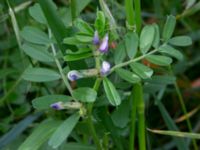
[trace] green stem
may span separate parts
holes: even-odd
[[[144,55],[138,57],[134,59],[132,59],[128,61],[124,62],[114,66],[113,68],[112,66],[110,73],[112,73],[115,69],[123,67],[129,65],[129,64],[140,60],[144,58],[149,55],[156,53],[158,50],[156,49],[154,50],[153,50],[150,52]]]
[[[88,125],[93,139],[95,144],[96,144],[98,150],[102,150],[102,146],[101,145],[95,129],[95,127],[93,123],[92,117],[93,103],[89,103],[91,104],[88,104],[88,110],[87,108],[88,112]],[[93,89],[96,91],[98,91],[100,84],[102,79],[101,78],[97,78],[94,85]]]
[[[132,27],[129,29],[133,28],[134,24],[135,26],[135,22],[134,19],[135,21],[134,16],[133,1],[134,0],[125,0],[125,5],[126,15],[128,26]]]
[[[131,103],[132,101],[131,106],[132,109],[131,114],[131,123],[130,130],[129,145],[129,150],[134,150],[135,140],[135,132],[136,122],[136,118],[137,102],[137,94],[135,94],[134,87],[133,87],[130,98]]]
[[[71,0],[71,11],[72,23],[76,18],[76,10],[77,12],[76,5],[76,0]]]
[[[59,71],[64,83],[69,91],[70,95],[73,96],[72,93],[73,90],[72,89],[70,85],[70,84],[66,78],[66,77],[63,72],[63,70],[59,61],[56,56],[56,52],[55,48],[53,44],[51,44],[51,49],[53,53],[55,61]],[[51,31],[48,27],[49,35],[50,39],[52,36]]]
[[[139,33],[141,28],[141,7],[140,0],[134,0],[135,12],[135,14],[136,18],[135,16],[136,24],[136,32]]]
[[[185,116],[186,116],[186,120],[189,131],[190,132],[192,133],[193,132],[192,129],[191,123],[189,118],[187,114],[188,114],[184,101],[181,93],[180,90],[179,85],[178,87],[177,82],[174,83],[174,84],[176,92],[178,96],[179,101],[181,105],[182,110]],[[192,139],[192,143],[193,143],[194,150],[198,150],[198,147],[195,139]]]
[[[146,150],[146,142],[145,127],[145,106],[143,96],[143,91],[141,83],[136,83],[138,84],[134,84],[133,89],[134,87],[134,92],[135,96],[137,99],[137,104],[138,120],[138,131],[139,145],[139,149],[142,150]]]

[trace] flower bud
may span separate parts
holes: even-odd
[[[108,42],[108,38],[109,40],[108,34],[106,34],[101,43],[99,49],[100,52],[105,53],[108,51],[109,43]]]
[[[109,62],[105,61],[103,61],[102,66],[100,71],[101,75],[105,75],[109,73],[110,71],[111,66]]]
[[[62,102],[58,102],[51,104],[50,107],[56,110],[60,110],[64,109],[63,104]]]
[[[93,43],[94,45],[98,45],[100,42],[99,38],[98,31],[95,31],[93,39]]]
[[[69,72],[67,76],[69,77],[67,78],[71,81],[74,81],[83,77],[80,73],[81,72],[75,71],[77,70],[73,70]]]

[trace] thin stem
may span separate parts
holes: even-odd
[[[93,103],[89,103],[91,104],[88,104],[88,125],[90,129],[91,134],[93,138],[94,142],[96,145],[98,150],[102,150],[102,146],[101,145],[95,129],[95,127],[93,123],[92,117]],[[101,78],[97,78],[94,85],[93,89],[96,91],[98,91],[100,84],[102,79]]]
[[[129,26],[133,27],[135,24],[135,23],[134,19],[135,21],[134,16],[133,1],[134,0],[125,0],[125,5],[126,15],[127,21]]]
[[[137,102],[137,95],[135,94],[134,87],[133,87],[130,98],[131,104],[131,109],[132,107],[131,114],[131,123],[130,130],[129,145],[129,150],[134,150],[135,140],[135,132],[136,122],[136,118]]]
[[[53,53],[55,61],[59,71],[64,82],[64,83],[69,91],[70,95],[73,96],[72,93],[73,90],[72,89],[70,85],[70,84],[66,78],[66,77],[63,72],[63,70],[59,61],[56,56],[56,51],[54,45],[55,44],[51,44],[51,49]],[[50,39],[52,36],[51,31],[48,27]]]
[[[156,53],[158,50],[156,49],[154,50],[153,50],[150,52],[144,55],[138,57],[134,59],[132,59],[128,61],[124,62],[114,66],[113,68],[112,66],[110,73],[112,73],[115,69],[123,67],[129,65],[129,64],[140,60],[144,58],[149,55]]]
[[[76,14],[77,16],[76,11],[77,11],[76,6],[76,0],[71,0],[71,13],[72,23],[76,18]]]
[[[134,0],[135,12],[136,27],[136,32],[139,33],[141,28],[141,7],[140,0]]]
[[[186,116],[186,120],[189,131],[190,132],[192,133],[193,132],[192,129],[191,123],[189,118],[187,114],[188,114],[184,101],[181,93],[180,90],[179,85],[178,87],[177,82],[174,83],[175,88],[179,101],[181,105],[182,110],[185,116]],[[198,147],[195,139],[192,139],[192,143],[193,143],[194,150],[198,150]]]
[[[136,98],[137,96],[137,104],[138,120],[138,131],[139,145],[139,149],[142,150],[146,150],[146,141],[145,126],[145,106],[143,96],[143,91],[141,83],[136,83],[138,84],[134,84],[133,89],[134,87],[134,93]]]

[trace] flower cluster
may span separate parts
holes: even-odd
[[[96,52],[97,50],[99,54],[104,54],[108,52],[109,46],[109,37],[107,32],[101,41],[97,30],[96,32],[95,30],[93,40],[93,44],[97,46]],[[68,73],[68,75],[67,75],[69,80],[72,81],[78,80],[78,79],[86,77],[94,76],[98,75],[98,71],[96,67],[95,69],[82,70],[76,71],[78,70],[73,70]],[[105,61],[102,61],[101,67],[99,71],[99,73],[102,77],[103,76],[107,75],[110,71],[111,66],[109,62]]]

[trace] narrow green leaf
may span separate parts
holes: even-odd
[[[126,56],[126,50],[124,42],[123,42],[119,43],[119,44],[115,50],[114,53],[114,60],[115,64],[117,64],[122,63]]]
[[[178,137],[189,138],[196,139],[200,139],[200,134],[187,132],[172,131],[166,130],[168,131],[164,130],[156,130],[148,129],[150,132],[163,135],[175,136]]]
[[[87,58],[92,56],[94,55],[90,52],[85,52],[87,53],[73,54],[66,54],[68,55],[64,56],[64,60],[67,61],[75,61]]]
[[[159,55],[150,55],[146,57],[147,60],[154,64],[161,66],[167,66],[171,64],[172,63],[172,59],[170,57]]]
[[[26,43],[22,45],[22,49],[27,55],[36,60],[44,62],[53,62],[54,60],[53,54],[52,56],[47,50],[47,47],[42,46],[28,43]]]
[[[70,36],[69,32],[70,31],[66,29],[56,10],[55,5],[52,0],[38,0],[39,3],[43,11],[45,17],[52,32],[58,44],[58,45],[62,52],[64,55],[64,53],[66,49],[65,44],[64,46],[62,42],[65,37]]]
[[[115,87],[110,80],[105,77],[103,80],[103,84],[106,95],[109,101],[112,105],[116,106],[121,104],[121,99],[118,92],[117,91]]]
[[[168,16],[165,24],[164,27],[163,32],[163,36],[162,34],[164,41],[165,41],[169,40],[171,37],[174,31],[176,23],[176,18],[174,16],[170,15],[171,16]]]
[[[26,28],[25,26],[21,32],[21,37],[22,35],[23,39],[29,42],[37,44],[48,45],[52,43],[53,42],[49,39],[48,35],[39,29],[35,27],[30,26],[26,26]]]
[[[178,59],[179,60],[183,60],[183,54],[174,48],[166,44],[163,45],[158,48],[159,50],[159,52],[166,54],[167,54]]]
[[[39,149],[41,145],[47,141],[51,135],[56,129],[60,124],[61,123],[60,121],[52,120],[46,120],[42,122],[32,133],[22,144],[18,149],[19,150],[35,150]]]
[[[83,87],[73,90],[73,97],[74,97],[78,100],[82,101],[83,102],[94,102],[96,100],[97,94],[97,93],[94,89],[86,87]]]
[[[34,82],[45,82],[52,81],[60,79],[60,74],[59,74],[53,70],[48,69],[44,68],[30,68],[26,69],[22,76],[23,79],[26,80]]]
[[[81,44],[79,40],[75,37],[66,37],[65,39],[64,37],[63,43],[71,45],[76,45]]]
[[[148,25],[144,27],[141,32],[140,39],[140,48],[143,54],[147,53],[150,48],[151,48],[154,38],[155,33],[155,29],[153,25]]]
[[[135,62],[130,64],[132,70],[139,76],[144,79],[150,78],[153,74],[153,70],[150,68],[140,63],[137,63]]]
[[[79,113],[76,113],[72,115],[63,122],[56,130],[51,137],[48,143],[49,145],[55,149],[59,147],[67,138],[70,134],[73,129],[77,123],[80,117]]]
[[[170,84],[174,84],[175,80],[176,82],[176,77],[175,76],[167,75],[157,75],[153,76],[151,79],[145,80],[153,84],[163,84],[161,85]]]
[[[90,35],[84,34],[85,33],[80,33],[76,35],[75,34],[76,39],[80,42],[87,43],[92,43],[93,39],[94,38]]]
[[[97,11],[97,17],[95,21],[95,25],[94,23],[95,28],[101,36],[103,36],[104,30],[105,29],[106,21],[104,14],[102,11]]]
[[[125,41],[126,51],[130,59],[134,58],[137,52],[139,42],[138,35],[134,32],[130,32],[126,34],[125,37]]]
[[[140,78],[135,74],[127,70],[120,68],[118,69],[116,69],[116,71],[117,75],[118,75],[124,80],[131,83],[136,83],[140,81]]]
[[[159,46],[160,42],[160,35],[159,26],[157,24],[153,24],[153,25],[155,32],[154,39],[152,45],[155,49],[156,48]]]
[[[32,104],[35,109],[42,110],[49,109],[51,104],[58,102],[67,102],[72,100],[73,98],[69,96],[63,95],[45,95],[47,96],[38,97],[32,100]]]
[[[168,42],[173,45],[176,46],[188,46],[192,44],[192,39],[188,36],[177,36],[175,37],[174,37],[170,39],[169,40]]]
[[[165,123],[170,131],[171,130],[179,131],[178,127],[176,125],[171,117],[162,103],[163,102],[158,102],[158,105],[157,105],[161,113],[163,120],[164,118]],[[173,138],[177,146],[178,150],[189,150],[188,146],[186,145],[186,141],[184,139],[175,137]]]
[[[93,36],[94,31],[93,30],[88,23],[79,18],[75,20],[74,25],[75,26],[79,29],[80,32]]]
[[[29,14],[38,22],[43,24],[47,24],[47,21],[45,17],[39,4],[37,3],[36,3],[31,7],[29,9]]]

